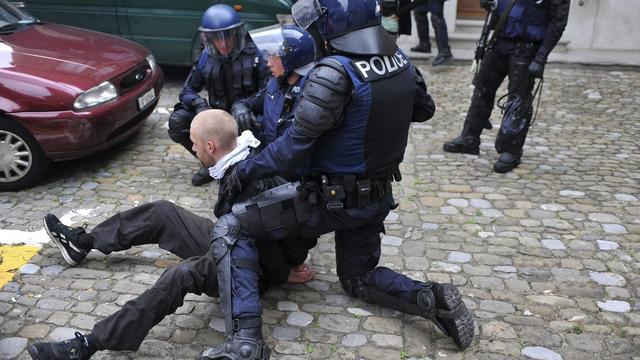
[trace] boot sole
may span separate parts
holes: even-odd
[[[494,168],[494,172],[499,173],[506,173],[511,171],[519,166],[520,162],[521,161],[517,161],[516,163],[508,167],[504,167],[504,168],[494,165],[493,170]]]
[[[27,351],[33,360],[44,360],[39,357],[38,351],[37,347],[33,345],[29,345],[27,348]]]
[[[438,318],[439,321],[448,329],[449,335],[460,349],[464,350],[472,343],[475,330],[473,316],[464,303],[458,290],[457,287],[451,284],[447,284],[443,286],[440,300],[444,300],[446,306],[446,310],[452,310],[459,306],[461,307],[461,314],[454,319]]]
[[[44,227],[46,231],[50,238],[53,242],[59,249],[65,261],[69,264],[73,266],[78,265],[76,264],[78,263],[71,259],[65,247],[62,243],[60,243],[56,236],[53,235],[48,227],[45,217],[43,220]]]
[[[445,152],[452,153],[460,153],[474,155],[479,155],[479,149],[480,148],[471,150],[464,148],[447,148],[445,143],[444,147],[443,145],[443,149]]]

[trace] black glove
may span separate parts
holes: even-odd
[[[494,0],[479,0],[480,6],[482,8],[488,11],[491,11],[492,8],[494,3]]]
[[[235,102],[232,106],[231,112],[233,117],[235,118],[238,125],[238,132],[241,133],[245,130],[249,130],[251,131],[256,130],[260,130],[261,126],[257,121],[256,117],[250,109],[241,102]]]
[[[238,164],[235,164],[232,168],[228,169],[224,177],[224,183],[221,182],[220,193],[223,194],[225,201],[226,201],[232,204],[237,196],[242,191],[243,187],[244,180],[241,176]]]
[[[206,100],[200,97],[198,97],[192,101],[192,107],[194,110],[196,114],[197,114],[203,111],[211,109]]]
[[[542,78],[544,70],[545,64],[545,63],[535,59],[529,64],[528,69],[528,71],[530,75],[534,78]]]

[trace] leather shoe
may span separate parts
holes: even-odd
[[[500,154],[499,158],[494,165],[494,171],[498,173],[505,173],[510,171],[519,165],[521,161],[522,149],[515,154],[508,152],[504,152]]]
[[[193,175],[191,181],[193,186],[201,186],[213,180],[209,174],[209,172],[208,167],[207,167],[202,166],[200,170]]]
[[[475,155],[479,155],[479,147],[480,141],[478,138],[470,137],[465,137],[459,136],[449,141],[445,142],[442,149],[446,152],[455,153],[463,153]]]
[[[447,63],[453,58],[452,54],[449,52],[444,52],[438,54],[432,63],[433,68],[434,67],[446,64]]]
[[[427,53],[431,53],[431,45],[428,43],[421,43],[416,46],[411,48],[410,47],[410,51],[414,52]]]

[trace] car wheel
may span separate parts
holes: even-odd
[[[46,172],[49,166],[50,161],[44,154],[40,146],[32,135],[22,126],[13,120],[0,116],[0,191],[11,191],[23,189],[32,186],[40,180]]]

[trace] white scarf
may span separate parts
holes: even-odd
[[[260,141],[254,137],[251,131],[245,130],[237,139],[237,144],[236,148],[221,159],[213,166],[209,168],[209,173],[211,177],[217,180],[222,178],[229,167],[245,159],[250,154],[250,148],[256,148],[260,145]]]

